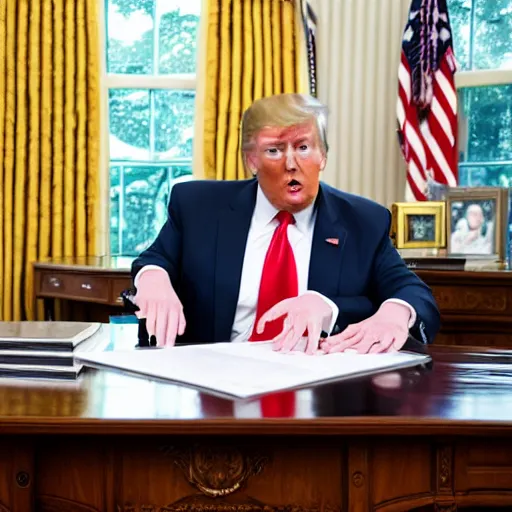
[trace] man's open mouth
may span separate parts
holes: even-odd
[[[300,190],[301,186],[300,182],[296,181],[298,180],[292,179],[288,184],[289,189],[293,192],[297,192]]]

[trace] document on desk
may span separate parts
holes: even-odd
[[[286,354],[273,351],[270,343],[254,342],[256,343],[224,343],[196,345],[159,349],[83,353],[77,356],[84,365],[121,371],[142,376],[170,381],[187,385],[217,394],[246,399],[277,391],[299,388],[318,383],[355,377],[424,364],[431,360],[429,356],[403,352],[383,354],[368,354],[344,353],[324,355],[308,355],[298,351]]]

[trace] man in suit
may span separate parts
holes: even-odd
[[[195,181],[174,185],[170,198],[168,219],[155,241],[133,262],[132,273],[137,291],[135,299],[150,335],[155,335],[159,345],[173,345],[176,341],[211,342],[272,340],[276,351],[303,350],[308,353],[341,351],[350,348],[363,353],[399,350],[405,343],[409,333],[426,343],[432,342],[439,328],[439,313],[429,288],[407,268],[389,239],[390,213],[384,207],[361,197],[341,192],[319,181],[327,156],[326,126],[327,114],[325,106],[312,97],[296,94],[282,94],[258,100],[244,113],[241,125],[241,146],[244,165],[255,177],[241,181]]]

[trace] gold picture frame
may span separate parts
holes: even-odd
[[[392,215],[391,231],[390,235],[394,242],[395,248],[401,249],[442,248],[446,246],[446,201],[424,201],[422,202],[403,202],[393,203],[391,211]],[[417,221],[416,225],[413,224],[414,217],[421,217]]]
[[[509,202],[508,195],[508,189],[499,187],[455,187],[448,189],[446,196],[447,220],[447,254],[452,255],[463,256],[475,258],[488,258],[504,262],[506,255],[506,251]],[[471,229],[471,222],[478,222],[482,218],[477,237],[469,235],[470,231],[474,233],[476,229]],[[474,212],[470,214],[470,206]]]

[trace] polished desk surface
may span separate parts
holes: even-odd
[[[427,434],[512,434],[512,408],[510,404],[512,389],[512,352],[506,351],[432,346],[429,350],[434,360],[429,368],[414,368],[341,382],[315,386],[296,391],[296,409],[293,417],[261,418],[258,399],[251,402],[216,398],[187,387],[100,370],[87,369],[78,381],[65,383],[3,379],[0,383],[0,433],[54,433],[57,424],[61,433],[117,433],[146,434],[150,433],[223,434],[361,434],[396,435],[402,433]],[[125,348],[133,345],[135,325],[110,325],[110,348]]]

